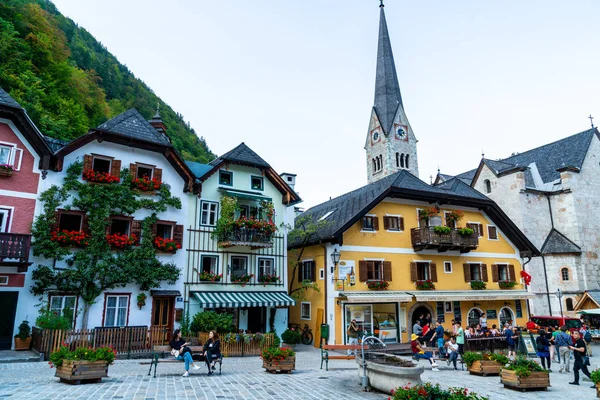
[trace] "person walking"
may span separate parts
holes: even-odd
[[[580,331],[573,332],[573,338],[576,343],[569,348],[574,351],[574,366],[573,370],[574,374],[574,381],[568,383],[574,385],[579,385],[579,373],[580,369],[588,378],[591,378],[590,373],[587,367],[585,360],[589,361],[586,356],[587,355],[586,346],[584,341],[581,337]],[[591,388],[596,388],[596,386],[592,384]]]
[[[348,342],[349,345],[357,345],[359,344],[358,339],[358,331],[359,329],[356,323],[356,319],[352,319],[352,320],[347,330]],[[351,356],[353,352],[356,356],[356,350],[352,350],[348,349],[347,351],[347,355]]]
[[[550,343],[548,340],[546,332],[544,330],[540,330],[539,335],[536,339],[537,352],[536,353],[539,358],[540,356],[542,367],[550,372],[551,372],[550,355],[549,346],[550,348]]]
[[[511,357],[511,353],[513,358],[516,357],[516,344],[515,340],[518,336],[514,334],[514,333],[511,326],[508,326],[504,331],[508,348],[508,356],[509,360]]]
[[[464,350],[465,336],[464,331],[461,326],[461,322],[457,321],[456,323],[457,327],[456,342],[458,345],[458,352],[461,356],[464,354]]]
[[[589,327],[588,327],[584,324],[582,327],[582,331],[580,331],[582,339],[583,339],[586,344],[587,350],[587,355],[592,358],[592,340],[591,331]]]
[[[558,345],[556,343],[556,339],[560,333],[561,332],[558,327],[556,325],[552,332],[552,337],[551,342],[554,346],[554,353],[555,357],[552,357],[552,362],[556,362],[560,364],[561,360],[559,349]]]
[[[560,333],[556,336],[555,343],[558,349],[558,352],[560,355],[561,366],[559,370],[560,373],[565,372],[570,374],[570,350],[569,346],[573,345],[571,336],[566,332],[568,331],[566,325],[560,328]]]
[[[554,362],[556,355],[557,352],[554,343],[553,329],[552,327],[548,327],[548,329],[546,333],[546,338],[548,339],[549,345],[549,352],[550,362]]]
[[[440,359],[445,357],[445,353],[444,348],[445,350],[444,335],[444,329],[439,319],[436,323],[435,334],[431,339],[431,343],[432,347],[435,345],[438,347]]]

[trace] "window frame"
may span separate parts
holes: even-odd
[[[483,273],[482,269],[483,263],[481,262],[468,262],[468,263],[470,270],[470,274],[471,278],[470,282],[477,281],[483,281]],[[478,277],[476,280],[474,277],[475,274],[473,273],[474,269],[474,267],[476,267],[478,272]]]
[[[431,262],[429,261],[424,261],[420,260],[415,262],[417,270],[417,280],[420,281],[426,281],[431,279]],[[426,270],[426,273],[421,273],[421,271],[425,272]],[[421,274],[424,277],[420,277]]]
[[[496,263],[498,274],[498,282],[505,282],[510,281],[510,273],[509,269],[508,264],[504,263]],[[506,279],[502,279],[501,276],[502,275],[501,271],[505,272]]]
[[[568,267],[564,266],[560,268],[560,277],[562,282],[569,282],[570,280],[570,270]],[[565,280],[564,276],[563,271],[567,270],[567,277]]]
[[[405,230],[400,229],[401,226],[400,221],[402,217],[403,219],[402,215],[392,214],[387,214],[383,216],[385,217],[383,218],[388,218],[388,227],[387,232],[402,232]],[[392,221],[394,221],[397,226],[396,228],[392,228]]]
[[[268,257],[260,256],[262,257],[257,257],[257,275],[256,273],[257,278],[259,278],[264,275],[273,275],[277,276],[276,272],[275,261],[274,257]],[[270,261],[271,265],[270,267],[272,270],[272,274],[261,274],[261,264],[260,266],[261,261],[268,261],[266,260]]]
[[[105,156],[92,154],[92,161],[90,170],[96,172],[106,173],[111,174],[112,168],[112,164],[114,160],[114,157]],[[97,171],[94,167],[96,159],[106,161],[110,162],[109,163],[108,171]]]
[[[234,259],[237,260],[244,260],[245,262],[245,272],[243,275],[249,275],[248,264],[248,256],[232,255],[230,259],[231,267],[230,276],[233,277],[238,277],[243,276],[241,275],[235,275],[234,272],[235,271],[234,266]]]
[[[14,207],[0,206],[0,214],[3,214],[4,216],[0,222],[0,233],[10,233],[12,224],[12,218],[11,218],[14,211]]]
[[[573,298],[569,297],[568,297],[566,298],[565,299],[565,310],[568,311],[574,311],[574,303],[575,305]],[[569,308],[569,301],[571,305]]]
[[[465,225],[465,227],[470,227],[467,225],[478,225],[479,227],[475,228],[477,229],[471,228],[472,229],[477,232],[478,236],[478,238],[484,237],[484,235],[483,224],[479,222],[474,222],[468,221]],[[480,227],[482,228],[479,228]]]
[[[200,261],[200,273],[204,272],[204,259],[216,259],[215,264],[215,270],[213,271],[209,271],[209,273],[218,275],[219,273],[219,255],[213,254],[201,254]]]
[[[367,265],[366,264],[367,274],[367,281],[383,281],[384,274],[383,271],[383,260],[370,260],[366,259]]]
[[[233,186],[233,171],[219,170],[219,185],[229,186]],[[229,176],[229,183],[225,183],[224,184],[223,179],[225,176]]]
[[[105,293],[102,322],[102,327],[115,327],[128,326],[130,310],[131,302],[131,293]],[[117,322],[118,318],[118,310],[123,307],[119,307],[119,298],[127,298],[127,303],[125,319],[125,325],[107,325],[107,319],[108,299],[111,297],[116,297],[117,299],[115,310],[115,321],[112,323]]]
[[[219,217],[219,203],[213,201],[201,200],[200,205],[200,226],[215,227]],[[210,215],[214,213],[214,224],[207,223],[203,223],[204,204],[207,204],[209,207],[207,211],[206,210],[207,216],[207,222],[210,222]],[[214,211],[211,211],[210,205],[215,205]]]
[[[499,238],[498,230],[497,226],[493,225],[486,225],[488,236],[488,240],[497,241],[501,240]],[[495,237],[494,239],[490,233],[490,228],[494,228],[495,232]]]
[[[19,171],[21,170],[23,154],[23,149],[18,148],[18,144],[9,142],[0,141],[0,147],[4,147],[9,149],[8,157],[6,164],[13,166],[14,171]],[[17,158],[17,152],[20,153]],[[1,160],[0,164],[2,164]]]
[[[445,313],[452,313],[453,311],[453,303],[450,301],[445,301],[444,304],[444,309]]]
[[[255,190],[264,191],[264,177],[255,175],[250,175],[250,186],[251,190]],[[254,179],[260,180],[260,186],[259,188],[255,188],[253,182]]]
[[[176,222],[172,221],[166,221],[160,220],[155,223],[155,231],[156,233],[154,237],[155,238],[159,237],[158,234],[158,225],[169,226],[171,227],[171,232],[170,237],[166,238],[162,237],[164,239],[168,239],[173,240],[174,233]]]
[[[319,269],[319,280],[324,280],[325,278],[325,272],[324,268],[320,268],[322,269]]]
[[[453,265],[452,261],[443,261],[443,265],[444,273],[451,274],[453,273]],[[450,265],[450,269],[448,272],[446,269],[446,265],[448,264]]]
[[[63,228],[61,228],[61,224],[62,216],[65,215],[70,215],[79,216],[80,218],[80,226],[78,230],[80,232],[84,231],[83,230],[83,224],[85,216],[85,212],[81,211],[73,210],[57,210],[59,214],[58,215],[58,220],[57,229],[60,230],[66,230]]]
[[[77,317],[78,301],[78,296],[74,294],[66,293],[50,293],[48,297],[48,310],[56,312],[56,309],[52,307],[52,302],[53,298],[61,298],[61,306],[59,310],[61,317],[65,308],[65,304],[66,298],[74,298],[73,308],[69,307],[72,312],[72,325],[75,326]]]
[[[300,319],[303,320],[311,320],[312,309],[311,302],[301,302],[300,313]],[[304,311],[304,306],[308,305],[308,317],[305,316]]]
[[[10,279],[8,275],[0,275],[0,286],[8,286]]]
[[[443,211],[443,223],[445,223],[445,225],[443,226],[449,227],[452,229],[456,229],[457,223],[457,221],[453,220],[448,221],[447,215],[452,213],[452,211]],[[450,224],[451,222],[451,226]]]
[[[488,194],[492,193],[491,181],[489,179],[485,179],[484,182],[484,187],[487,195]]]
[[[361,231],[368,232],[375,232],[375,224],[374,219],[377,217],[373,215],[365,215],[361,220]],[[368,221],[370,221],[370,228],[366,226]]]
[[[139,179],[143,178],[143,175],[140,176],[140,168],[148,169],[150,170],[150,174],[147,178],[151,180],[154,176],[154,172],[156,167],[146,164],[136,163],[136,176],[133,178],[137,178]]]
[[[306,281],[305,280],[313,282],[316,280],[312,275],[313,268],[313,264],[315,264],[315,260],[309,259],[311,260],[302,260],[301,263],[301,271],[300,275],[302,279],[301,278],[300,282]]]
[[[118,233],[129,236],[132,234],[132,227],[133,217],[129,217],[120,215],[114,215],[116,216],[111,216],[109,217],[110,221],[109,227],[110,233],[111,235],[115,234],[112,229],[112,225],[114,220],[119,220],[126,221],[128,224],[126,233]]]

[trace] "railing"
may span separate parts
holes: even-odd
[[[498,335],[496,336],[485,336],[465,337],[465,350],[470,351],[493,352],[499,350],[504,350],[508,348],[508,345],[506,341],[506,337],[503,335]]]
[[[0,233],[0,265],[18,266],[21,264],[27,264],[29,260],[29,256],[31,240],[31,234]]]
[[[457,229],[452,229],[447,233],[440,233],[435,231],[435,227],[430,226],[426,227],[411,228],[411,239],[413,247],[416,251],[427,249],[436,249],[441,252],[451,250],[458,250],[462,253],[468,252],[477,248],[478,246],[478,235],[475,231],[473,234],[464,236],[459,234]]]
[[[218,240],[221,247],[241,246],[264,247],[273,247],[273,233],[267,233],[260,229],[241,227],[243,228],[235,228],[219,237]]]
[[[32,327],[32,348],[42,354],[48,360],[49,354],[59,349],[64,343],[72,350],[83,347],[95,348],[108,346],[112,346],[119,355],[125,355],[129,358],[136,353],[146,353],[151,351],[153,346],[167,344],[171,336],[171,332],[164,327],[154,327],[138,326],[134,327],[117,327],[113,328],[99,327],[91,329],[53,330]],[[260,355],[261,350],[272,345],[274,341],[274,334],[263,334],[263,340],[256,340],[251,337],[244,340],[244,335],[235,335],[238,339],[234,341],[226,341],[221,339],[221,352],[226,356],[253,356]],[[197,336],[200,343],[204,343],[208,337],[208,333],[201,333]]]

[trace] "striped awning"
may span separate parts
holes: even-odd
[[[200,303],[200,307],[205,308],[212,308],[225,307],[229,308],[248,307],[263,307],[294,306],[296,301],[285,292],[226,292],[193,292],[193,294]]]

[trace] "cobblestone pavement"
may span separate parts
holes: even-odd
[[[182,378],[183,364],[159,364],[157,378],[147,377],[149,365],[140,365],[138,360],[117,361],[109,367],[109,377],[103,379],[102,383],[73,386],[60,383],[46,363],[22,363],[0,364],[0,399],[139,399],[143,400],[156,399],[332,399],[387,399],[387,394],[362,392],[357,372],[357,365],[354,361],[336,360],[330,362],[330,371],[320,370],[319,350],[309,347],[299,346],[297,353],[296,370],[291,374],[268,374],[261,367],[259,357],[225,358],[222,375],[207,376],[205,368],[192,372],[189,378]],[[586,399],[595,399],[595,390],[590,388],[591,382],[581,381],[579,387],[568,384],[573,375],[559,374],[557,366],[551,376],[552,387],[546,392],[518,392],[503,388],[498,377],[487,377],[471,376],[465,371],[455,371],[448,368],[443,362],[439,372],[432,372],[428,366],[422,377],[424,381],[439,383],[443,386],[463,386],[494,399],[565,399],[569,398]],[[592,357],[592,368],[598,367],[600,357]]]

